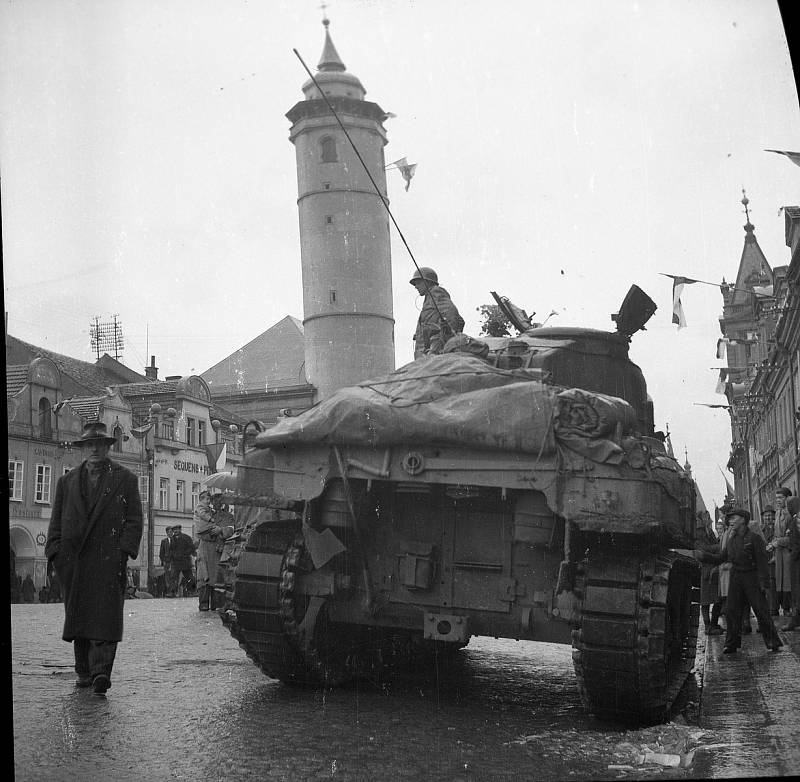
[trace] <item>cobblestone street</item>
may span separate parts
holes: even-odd
[[[720,661],[721,639],[712,638],[708,652],[699,651],[696,681],[703,685],[702,710],[697,711],[698,686],[685,688],[683,711],[669,726],[629,731],[602,724],[583,712],[574,682],[570,647],[479,638],[473,639],[451,671],[439,671],[437,681],[399,682],[379,688],[366,684],[329,692],[295,689],[265,677],[245,656],[214,613],[198,613],[196,600],[127,600],[125,638],[119,648],[112,687],[106,698],[75,688],[71,646],[60,640],[63,605],[12,605],[12,667],[15,769],[17,782],[46,780],[219,780],[242,779],[319,780],[471,779],[476,780],[662,778],[666,779],[787,775],[800,773],[800,752],[792,734],[797,725],[800,672],[798,634],[782,634],[788,648],[775,656],[765,651],[759,635],[745,637],[742,654]],[[631,750],[670,732],[687,737],[692,751],[686,769],[634,763]]]

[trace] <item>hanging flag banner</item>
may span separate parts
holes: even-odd
[[[698,282],[697,280],[680,276],[668,275],[664,275],[673,278],[673,311],[672,322],[678,325],[678,329],[684,328],[687,324],[680,299],[681,294],[685,285]]]
[[[720,394],[724,394],[729,372],[729,369],[720,369],[718,381],[716,387],[716,393]]]
[[[797,165],[800,166],[800,153],[796,152],[785,151],[769,149],[763,151],[771,152],[782,155],[786,156],[790,160]]]
[[[219,472],[224,470],[227,454],[227,443],[217,443],[206,445],[205,448],[208,465],[212,472]]]
[[[405,190],[408,191],[411,179],[414,175],[417,165],[418,164],[409,164],[406,157],[397,160],[390,164],[397,167],[406,183]]]
[[[726,347],[728,343],[728,338],[722,338],[717,341],[716,359],[724,359],[726,354]]]

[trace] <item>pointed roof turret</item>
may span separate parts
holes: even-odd
[[[743,249],[732,297],[725,303],[735,305],[753,303],[753,297],[748,291],[773,284],[773,272],[755,236],[755,226],[751,223],[749,211],[749,200],[743,187],[741,203],[744,207],[746,222],[744,226],[745,236]]]
[[[325,17],[322,22],[325,28],[325,41],[322,55],[317,67],[319,71],[327,71],[344,72],[346,68],[339,55],[332,41],[329,30],[330,21]]]
[[[334,45],[329,32],[330,21],[325,16],[322,22],[325,29],[325,38],[322,55],[317,67],[318,71],[314,77],[327,97],[348,98],[363,102],[366,91],[358,78],[352,74],[348,72]],[[310,78],[301,88],[307,101],[321,99],[320,93]]]

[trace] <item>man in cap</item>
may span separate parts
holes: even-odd
[[[741,618],[745,601],[749,602],[755,613],[766,646],[773,652],[779,651],[782,644],[770,616],[765,596],[769,588],[769,574],[767,553],[763,538],[749,529],[750,512],[742,508],[731,508],[724,515],[732,530],[721,553],[697,552],[699,561],[731,562],[731,574],[726,607],[726,637],[723,652],[727,654],[736,652],[741,645]]]
[[[142,532],[142,509],[137,476],[119,464],[108,459],[109,446],[116,440],[107,434],[105,423],[96,422],[85,425],[81,438],[72,444],[80,447],[85,458],[79,467],[58,479],[44,554],[60,579],[64,596],[65,616],[62,639],[73,644],[78,687],[93,687],[95,694],[104,695],[111,685],[111,675],[118,642],[122,640],[124,596],[127,578],[127,560],[137,558]]]
[[[179,589],[182,577],[186,594],[194,592],[196,584],[192,566],[192,558],[195,554],[195,547],[191,537],[182,532],[182,524],[175,524],[173,528],[173,533],[170,547],[171,555],[171,569],[174,589]]]
[[[175,588],[172,582],[171,563],[171,542],[173,527],[168,525],[165,529],[166,536],[161,541],[159,549],[159,558],[163,572],[163,576],[164,592],[167,597],[173,597],[175,594]]]
[[[233,525],[223,524],[223,515],[232,519],[221,507],[221,500],[212,497],[209,491],[205,490],[200,493],[199,503],[194,512],[195,530],[200,541],[197,550],[197,579],[199,599],[199,610],[206,611],[214,609],[214,591],[220,552],[224,540],[232,535],[234,530]],[[217,497],[222,498],[220,493]]]
[[[441,354],[445,344],[453,335],[463,332],[464,322],[446,290],[438,284],[438,275],[431,267],[418,267],[411,279],[410,283],[424,299],[414,336],[415,348],[414,357],[416,359],[427,354]]]

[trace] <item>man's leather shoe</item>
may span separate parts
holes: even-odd
[[[104,695],[107,690],[111,687],[111,682],[109,677],[104,674],[98,674],[93,678],[92,683],[94,693]]]
[[[723,653],[726,654],[732,654],[737,652],[737,647],[729,646],[725,646],[723,649]]]
[[[722,628],[717,625],[711,625],[705,629],[705,635],[721,635],[723,632]]]
[[[741,629],[741,633],[744,634],[751,634],[752,632],[752,628],[750,624],[746,624],[748,625],[744,625]]]
[[[771,652],[778,652],[781,650],[782,644],[773,644],[769,647]]]
[[[93,682],[91,676],[85,676],[79,675],[76,681],[76,687],[83,688],[92,686]]]

